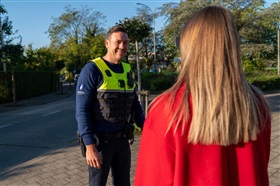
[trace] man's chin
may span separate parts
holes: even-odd
[[[125,55],[120,55],[122,56],[118,56],[119,60],[123,60],[125,57]]]

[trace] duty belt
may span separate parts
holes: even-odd
[[[104,140],[106,141],[113,140],[121,138],[124,138],[124,132],[122,131],[115,133],[104,133],[98,132],[97,135],[100,140]]]

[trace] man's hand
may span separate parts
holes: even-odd
[[[86,158],[87,164],[91,166],[92,167],[100,169],[101,167],[102,161],[99,153],[95,146],[95,144],[90,144],[92,145],[86,145]]]

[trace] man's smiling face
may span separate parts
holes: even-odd
[[[114,32],[116,33],[112,33],[112,34],[109,38],[105,40],[105,45],[108,51],[107,52],[107,56],[110,58],[107,60],[113,63],[119,63],[125,56],[127,54],[129,42],[129,39],[127,34],[123,32]]]

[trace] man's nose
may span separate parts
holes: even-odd
[[[119,48],[122,49],[126,48],[125,47],[125,44],[123,42],[119,44]]]

